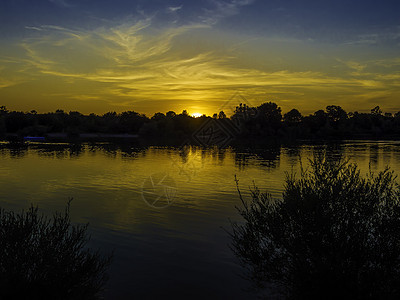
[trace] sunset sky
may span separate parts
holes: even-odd
[[[224,108],[229,116],[231,107],[225,103],[237,92],[254,105],[269,101],[275,102],[286,112],[294,107],[307,114],[332,104],[341,106],[348,111],[367,111],[378,105],[386,112],[400,112],[400,1],[376,0],[201,0],[195,1],[153,0],[0,0],[0,106],[5,105],[12,110],[47,112],[59,109],[101,114],[110,111],[134,110],[152,116],[155,112],[173,110],[180,113],[185,108],[191,113],[204,113],[209,115]]]

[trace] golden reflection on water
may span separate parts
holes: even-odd
[[[358,164],[364,174],[370,169],[376,171],[381,170],[387,165],[400,174],[400,142],[346,142],[339,144],[322,145],[280,146],[249,150],[188,147],[183,149],[159,148],[155,147],[136,149],[126,145],[120,146],[108,144],[84,145],[53,144],[16,146],[0,143],[0,207],[19,211],[28,208],[31,203],[38,204],[44,213],[52,213],[56,210],[64,210],[68,197],[73,197],[71,212],[73,222],[89,222],[94,244],[107,249],[117,249],[115,260],[111,269],[110,300],[119,291],[122,299],[148,295],[146,283],[168,277],[171,273],[175,274],[175,280],[199,290],[201,286],[213,286],[216,295],[227,296],[226,291],[230,291],[230,295],[238,297],[247,283],[237,277],[233,255],[227,245],[229,241],[227,234],[220,227],[229,228],[229,219],[240,220],[234,205],[240,204],[233,176],[238,178],[242,193],[248,197],[253,181],[264,191],[268,191],[275,197],[281,196],[285,174],[300,171],[300,160],[305,167],[314,154],[326,151],[330,159],[347,158]],[[156,174],[166,174],[174,182],[167,185],[176,187],[170,205],[162,209],[151,207],[144,199],[149,191],[147,183]],[[174,286],[160,282],[160,293],[175,293]],[[153,191],[155,195],[164,191],[162,186]],[[137,283],[135,290],[129,289],[133,281]]]
[[[82,145],[78,146],[60,145],[32,145],[23,149],[11,149],[3,145],[1,152],[0,177],[0,195],[1,205],[24,208],[32,202],[52,209],[64,206],[67,197],[74,197],[73,209],[80,220],[89,219],[104,226],[129,229],[130,225],[139,222],[143,215],[158,213],[142,199],[143,186],[148,178],[155,174],[166,174],[176,183],[176,193],[171,198],[172,205],[161,213],[166,216],[178,208],[191,210],[208,215],[219,214],[223,209],[234,210],[234,205],[238,204],[234,175],[239,179],[241,189],[246,193],[253,182],[263,190],[267,190],[276,197],[280,197],[286,172],[299,172],[300,159],[305,167],[308,159],[316,153],[326,150],[333,157],[346,157],[358,164],[364,174],[371,167],[372,171],[382,170],[387,164],[395,171],[399,170],[400,160],[399,144],[394,142],[354,142],[330,146],[277,147],[252,151],[245,151],[230,149],[188,147],[180,150],[176,149],[150,147],[146,149],[123,149],[107,145]]]

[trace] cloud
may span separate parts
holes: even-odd
[[[21,82],[19,82],[11,81],[5,78],[0,77],[0,89],[8,87],[15,85],[16,85]]]
[[[390,28],[382,29],[379,31],[366,33],[358,35],[355,39],[349,41],[345,44],[352,45],[383,45],[400,46],[400,26]]]
[[[8,50],[6,44],[0,51],[0,89],[6,88],[18,85],[25,82],[30,81],[24,74],[27,68],[27,62],[15,57],[11,57],[5,54],[5,52],[10,51],[19,52],[14,48]]]
[[[38,27],[30,26],[25,26],[25,29],[38,31],[42,31],[43,29]]]
[[[254,0],[231,0],[227,1],[221,0],[209,0],[213,7],[212,8],[204,9],[204,15],[199,17],[204,24],[214,25],[224,18],[229,17],[236,15],[240,12],[240,8],[244,6],[250,5],[256,1]]]
[[[289,62],[274,69],[265,61],[277,61],[281,53],[271,53],[271,44],[283,42],[271,40],[263,44],[258,40],[247,40],[239,46],[236,40],[221,40],[207,35],[208,49],[196,36],[197,31],[209,33],[210,24],[196,24],[159,28],[155,26],[153,16],[134,20],[126,20],[121,23],[107,23],[102,27],[86,30],[73,29],[54,25],[45,25],[34,28],[38,33],[20,43],[26,56],[15,60],[19,65],[17,75],[26,74],[23,80],[40,81],[44,89],[48,88],[45,83],[56,81],[62,91],[52,92],[72,101],[78,100],[96,103],[102,99],[117,106],[127,106],[144,100],[169,103],[196,101],[207,101],[207,103],[220,103],[229,97],[233,92],[238,90],[247,95],[252,95],[263,101],[267,97],[280,100],[287,105],[293,105],[290,99],[302,99],[302,107],[306,108],[325,103],[320,96],[337,103],[353,95],[358,95],[359,100],[368,99],[367,95],[393,95],[399,84],[399,75],[400,58],[384,59],[377,61],[359,61],[355,59],[338,59],[340,70],[327,74],[318,67],[305,66],[301,68],[293,66]],[[253,1],[218,1],[219,8],[228,7],[223,16],[236,14],[241,6],[249,4]],[[253,50],[258,48],[252,43],[265,47],[268,56],[252,57]],[[194,37],[199,46],[188,45],[187,35]],[[284,44],[286,48],[300,49],[294,40],[289,43]],[[2,86],[8,86],[14,82],[3,81]],[[4,69],[2,74],[10,74],[9,69]],[[295,56],[296,63],[304,57]],[[219,48],[220,43],[229,45]]]
[[[183,5],[179,5],[181,6],[177,6],[173,7],[173,6],[167,8],[168,12],[174,13],[182,9],[183,7]]]

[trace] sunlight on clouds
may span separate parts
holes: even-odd
[[[14,57],[18,65],[7,65],[0,60],[0,90],[25,81],[37,81],[43,90],[41,94],[46,94],[47,84],[53,77],[58,79],[59,88],[56,93],[61,100],[90,102],[106,101],[115,110],[133,109],[151,114],[161,109],[168,110],[192,106],[193,101],[204,105],[195,104],[206,113],[211,114],[237,90],[253,99],[255,106],[267,100],[277,101],[284,109],[297,108],[310,111],[325,107],[322,97],[342,104],[351,110],[362,102],[355,101],[353,107],[349,106],[348,97],[364,99],[388,99],[395,91],[400,79],[399,74],[400,59],[368,61],[347,60],[339,58],[332,60],[340,65],[338,70],[327,73],[308,65],[303,66],[304,72],[289,66],[283,66],[278,70],[265,64],[264,60],[279,60],[274,56],[267,56],[269,52],[262,57],[252,56],[254,46],[250,37],[237,51],[237,43],[225,49],[214,46],[222,43],[211,36],[207,41],[211,46],[194,49],[180,40],[184,34],[195,35],[200,32],[206,33],[211,29],[208,24],[196,24],[159,29],[152,27],[152,18],[145,18],[140,20],[127,22],[113,26],[106,26],[91,30],[80,30],[51,25],[28,28],[33,34],[18,44],[24,51],[24,57]],[[247,5],[253,1],[243,1],[227,2],[215,1],[216,6],[229,9],[225,14],[235,14],[240,6]],[[11,68],[19,77],[14,80],[4,74],[11,74]],[[301,62],[306,57],[299,54],[293,58]],[[220,17],[215,12],[211,17],[216,19]],[[144,106],[143,101],[151,102]],[[171,9],[180,10],[179,6]],[[232,43],[228,38],[225,43]]]
[[[12,86],[17,84],[20,82],[16,82],[10,81],[3,77],[0,77],[0,89],[3,88]]]
[[[5,58],[1,59],[0,57],[0,90],[4,88],[15,86],[24,82],[28,80],[21,73],[26,70],[26,69],[20,61],[12,58]],[[0,56],[1,58],[1,54],[0,52]]]

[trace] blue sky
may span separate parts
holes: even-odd
[[[110,110],[121,111],[131,109],[151,114],[159,110],[179,110],[187,108],[193,113],[202,112],[209,114],[219,109],[235,90],[256,104],[266,101],[274,101],[287,110],[296,107],[307,113],[335,103],[349,110],[368,110],[377,105],[391,112],[400,110],[399,92],[400,72],[400,1],[375,1],[203,0],[198,1],[56,0],[1,0],[0,8],[0,101],[13,109],[47,111],[59,108],[99,113]]]
[[[380,34],[398,34],[400,23],[398,13],[400,9],[400,1],[380,1],[362,0],[345,1],[341,0],[333,1],[317,1],[273,0],[269,1],[251,0],[224,0],[170,1],[141,0],[137,1],[116,0],[1,0],[0,11],[2,35],[10,35],[20,32],[26,26],[36,26],[52,24],[62,26],[90,27],[101,25],[101,20],[108,21],[117,21],[125,18],[145,16],[156,16],[159,22],[157,26],[170,26],[174,24],[208,23],[222,29],[243,32],[247,34],[264,35],[273,34],[296,38],[309,38],[335,42],[356,39],[359,35]]]

